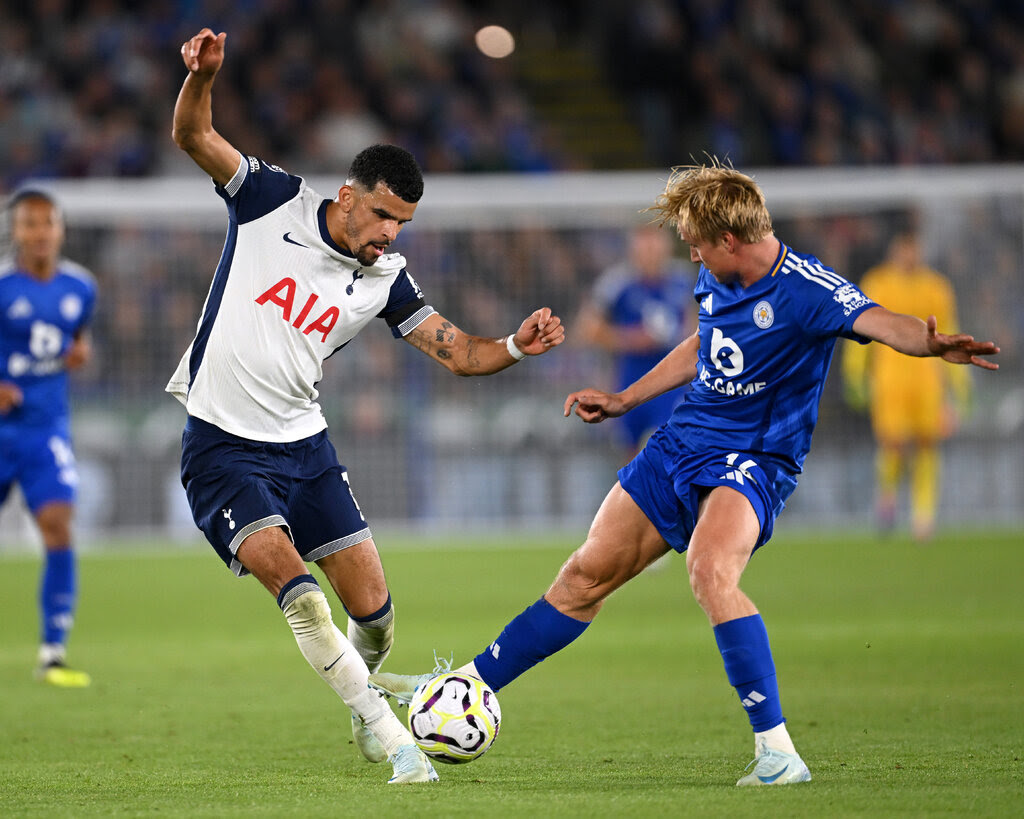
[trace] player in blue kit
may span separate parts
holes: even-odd
[[[975,342],[971,336],[938,334],[934,321],[890,312],[813,257],[795,252],[775,237],[762,192],[750,177],[717,164],[676,168],[654,210],[687,242],[700,269],[694,295],[699,305],[698,329],[634,384],[615,394],[589,388],[569,394],[563,408],[590,424],[623,415],[648,400],[689,382],[693,388],[637,457],[618,472],[619,479],[600,507],[584,544],[569,558],[544,596],[509,623],[498,637],[460,671],[477,675],[496,691],[579,636],[594,618],[609,594],[670,550],[685,552],[692,592],[710,620],[728,677],[747,713],[755,735],[755,761],[737,785],[781,785],[807,781],[811,777],[786,728],[767,631],[757,608],[740,588],[740,578],[752,554],[770,539],[775,519],[794,488],[808,451],[836,337],[880,342],[910,356],[937,356],[953,363],[998,368],[984,357],[999,352],[995,344]],[[369,677],[374,688],[407,702],[418,684],[434,675],[378,674]]]
[[[311,191],[303,180],[257,158],[241,155],[212,126],[212,84],[223,63],[226,36],[204,29],[180,48],[188,73],[178,97],[173,118],[173,139],[211,177],[229,212],[228,233],[195,336],[167,388],[189,411],[182,443],[182,480],[195,520],[226,565],[239,575],[251,573],[274,595],[305,659],[352,710],[352,730],[357,745],[368,761],[393,763],[392,783],[424,782],[438,779],[430,763],[382,697],[367,686],[368,673],[382,664],[392,645],[394,609],[374,540],[326,433],[326,422],[316,399],[323,363],[375,318],[384,318],[393,333],[458,375],[487,375],[563,343],[562,322],[547,307],[534,311],[511,336],[485,339],[465,333],[427,305],[402,256],[387,249],[412,218],[424,188],[420,169],[412,155],[397,146],[375,145],[359,153],[334,200]],[[328,600],[305,564],[313,561],[322,569],[348,613],[347,637],[334,624]]]
[[[629,233],[629,251],[627,259],[606,269],[595,283],[591,298],[581,312],[577,332],[582,339],[614,356],[616,389],[623,389],[646,373],[692,331],[694,321],[692,304],[693,278],[680,261],[672,257],[672,238],[667,232],[649,224],[636,227]],[[656,397],[625,415],[616,430],[631,458],[635,456],[651,433],[667,420],[682,394],[680,389]]]
[[[77,481],[76,465],[71,443],[68,371],[84,366],[92,353],[87,329],[97,296],[94,277],[80,265],[60,257],[65,232],[62,214],[55,200],[43,190],[25,189],[13,195],[9,207],[14,258],[0,264],[0,504],[17,482],[41,534],[45,555],[39,598],[42,625],[36,677],[59,687],[83,687],[91,684],[89,674],[66,666],[66,647],[77,601],[77,568],[72,536],[72,523]]]

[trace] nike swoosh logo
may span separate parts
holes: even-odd
[[[758,779],[765,784],[770,784],[774,782],[786,772],[789,766],[787,765],[773,775],[767,776],[758,775]]]
[[[345,654],[343,652],[338,658],[329,665],[324,667],[324,671],[328,671],[336,665]]]
[[[288,231],[283,236],[283,241],[308,249],[308,246],[298,242],[290,237],[292,232]]]

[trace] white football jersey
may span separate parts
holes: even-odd
[[[240,437],[269,442],[289,442],[312,436],[328,426],[317,401],[323,361],[348,342],[375,317],[385,318],[396,339],[408,334],[432,313],[400,254],[385,254],[368,268],[332,240],[326,226],[327,199],[308,188],[304,180],[256,158],[242,156],[238,171],[224,188],[216,188],[228,205],[230,220],[225,245],[202,312],[196,334],[166,388],[185,405],[188,413]]]

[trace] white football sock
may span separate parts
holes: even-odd
[[[61,644],[51,643],[44,643],[39,647],[38,658],[38,663],[41,667],[45,667],[55,663],[63,664],[65,660],[65,646]]]
[[[378,619],[371,621],[357,621],[350,616],[348,622],[348,638],[366,664],[371,674],[378,671],[391,650],[394,631],[394,607],[389,607],[387,613]]]
[[[304,657],[324,680],[363,721],[380,742],[390,757],[400,746],[414,742],[411,736],[381,696],[367,686],[368,668],[359,653],[334,624],[326,597],[316,584],[303,585],[302,593],[285,603],[283,612]]]
[[[767,747],[787,753],[792,754],[796,754],[795,747],[786,727],[786,723],[784,722],[766,731],[755,732],[755,755],[758,751],[759,742],[763,740]]]

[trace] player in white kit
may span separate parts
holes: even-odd
[[[412,216],[423,191],[422,174],[411,154],[393,145],[374,145],[358,154],[335,200],[311,191],[302,179],[236,150],[212,126],[212,84],[223,63],[225,36],[205,28],[181,47],[188,73],[174,108],[173,139],[213,180],[229,211],[229,231],[195,336],[166,389],[185,404],[189,415],[183,437],[182,478],[196,522],[227,565],[238,575],[252,573],[275,596],[305,658],[351,709],[355,742],[370,762],[392,761],[392,783],[435,781],[438,775],[384,700],[367,686],[368,673],[381,665],[392,645],[394,611],[377,549],[326,432],[326,422],[316,399],[323,361],[350,341],[374,317],[384,318],[396,338],[403,338],[457,375],[485,375],[501,371],[527,355],[539,355],[562,343],[565,330],[549,308],[537,309],[512,335],[494,339],[468,335],[427,305],[402,256],[386,250]],[[328,600],[305,564],[313,560],[324,572],[349,615],[347,637],[334,625]]]

